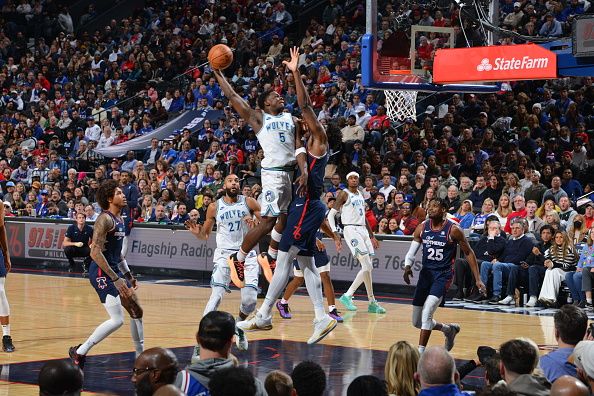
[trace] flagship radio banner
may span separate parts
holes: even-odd
[[[128,242],[127,260],[130,266],[140,267],[202,271],[212,271],[214,251],[216,247],[216,233],[212,233],[207,241],[198,240],[188,231],[163,228],[145,228],[138,226],[133,229]],[[62,246],[65,233],[70,223],[44,223],[22,222],[7,219],[8,238],[12,258],[19,258],[49,260],[66,260]],[[410,240],[380,240],[380,247],[376,251],[372,261],[374,269],[373,276],[374,282],[382,284],[403,284],[403,272],[406,254],[410,246]],[[360,269],[360,264],[352,255],[344,239],[342,250],[338,253],[332,240],[324,239],[331,266],[331,278],[337,280],[352,281]],[[419,253],[412,269],[415,274],[411,281],[415,285],[421,265],[421,257]]]

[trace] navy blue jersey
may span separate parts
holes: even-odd
[[[106,260],[110,266],[114,271],[118,272],[118,264],[121,260],[121,256],[123,241],[125,234],[125,226],[123,220],[115,216],[110,211],[105,211],[104,213],[112,218],[115,224],[114,228],[107,233],[105,246],[104,247],[103,253]]]
[[[329,156],[327,153],[320,157],[313,156],[311,153],[307,152],[308,177],[307,194],[307,198],[311,200],[320,199],[324,189],[324,181],[325,171]],[[297,170],[296,177],[300,176],[300,170]]]
[[[423,255],[422,262],[423,268],[434,270],[444,270],[449,268],[453,265],[456,253],[457,244],[450,239],[450,234],[454,223],[446,219],[441,229],[435,230],[432,227],[432,221],[429,219],[424,222],[423,230],[421,235],[423,250]]]

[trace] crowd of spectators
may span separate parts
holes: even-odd
[[[343,393],[349,396],[428,396],[432,395],[449,396],[469,395],[466,391],[475,391],[477,395],[537,396],[560,395],[588,396],[594,388],[594,343],[586,314],[575,306],[567,305],[555,314],[554,336],[559,348],[541,356],[537,345],[528,338],[515,338],[502,343],[497,349],[487,346],[480,346],[474,359],[457,364],[452,355],[440,346],[430,347],[421,354],[409,341],[398,341],[389,348],[385,362],[384,379],[371,375],[364,375],[354,378]],[[245,368],[231,352],[235,330],[235,320],[231,314],[215,310],[202,317],[196,337],[200,347],[200,357],[184,368],[171,350],[158,347],[145,350],[135,359],[131,380],[138,396],[162,395],[263,396],[323,396],[330,389],[326,372],[318,363],[311,361],[296,362],[290,373],[274,370],[267,373],[264,380],[256,379],[251,370]],[[50,361],[39,372],[40,394],[80,394],[83,384],[83,373],[69,361]],[[485,373],[469,382],[463,380],[479,366]]]

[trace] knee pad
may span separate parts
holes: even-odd
[[[432,318],[435,312],[441,302],[441,298],[431,295],[427,297],[427,298],[422,308],[422,330],[431,330],[434,328],[436,321]]]
[[[257,290],[254,288],[248,286],[241,289],[241,301],[240,310],[242,314],[249,315],[255,310],[257,302]]]
[[[421,329],[422,327],[422,311],[423,307],[417,306],[413,306],[412,321],[413,326],[416,328]]]
[[[371,272],[373,268],[372,263],[371,257],[368,253],[364,255],[359,255],[358,259],[361,265],[362,270],[364,271]]]

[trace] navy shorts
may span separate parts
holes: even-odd
[[[446,294],[453,281],[454,276],[454,272],[453,268],[450,268],[442,270],[434,270],[422,268],[419,274],[419,277],[413,299],[413,306],[423,306],[428,296],[432,295],[442,299],[442,306],[444,303]]]
[[[0,277],[6,277],[7,273],[7,271],[4,262],[4,256],[2,251],[0,249]]]
[[[286,225],[279,246],[279,250],[287,252],[293,245],[300,249],[300,255],[313,256],[317,249],[316,242],[316,235],[325,218],[327,207],[321,200],[310,200],[303,198],[296,198],[291,203],[289,207]]]
[[[92,261],[89,268],[89,280],[91,284],[97,293],[100,299],[101,303],[105,303],[108,295],[115,297],[119,296],[119,293],[113,282],[110,277],[106,275],[97,264],[93,261]],[[123,278],[123,276],[119,270],[112,268],[116,273],[119,277]],[[130,285],[126,279],[126,282],[130,288]]]

